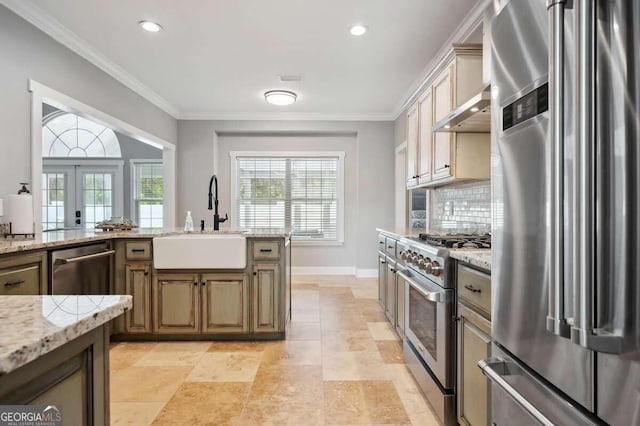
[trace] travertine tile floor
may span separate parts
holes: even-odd
[[[286,341],[268,342],[166,342],[124,343],[114,344],[111,349],[111,424],[200,425],[347,425],[354,424],[439,425],[434,415],[403,362],[401,343],[386,322],[377,301],[377,284],[375,279],[359,279],[343,276],[294,276],[292,320]]]

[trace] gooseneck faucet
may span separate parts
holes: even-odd
[[[214,173],[211,178],[209,183],[208,204],[208,210],[214,210],[214,230],[219,230],[219,224],[224,222],[228,220],[228,216],[226,213],[224,218],[219,218],[218,207],[218,184],[217,177]],[[212,187],[215,182],[215,197],[212,191]]]

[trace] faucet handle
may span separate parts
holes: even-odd
[[[229,219],[228,217],[228,213],[227,215],[226,213],[224,218],[220,218],[219,221],[221,223],[225,222]]]

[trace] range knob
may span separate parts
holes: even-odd
[[[421,254],[418,258],[417,265],[421,270],[424,269],[427,262],[423,256]]]
[[[435,276],[439,276],[441,275],[443,271],[443,267],[439,265],[440,264],[436,261],[432,261],[428,266],[427,272]]]

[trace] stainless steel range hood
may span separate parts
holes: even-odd
[[[486,87],[485,89],[461,105],[434,125],[433,130],[435,132],[477,133],[490,133],[490,87]]]

